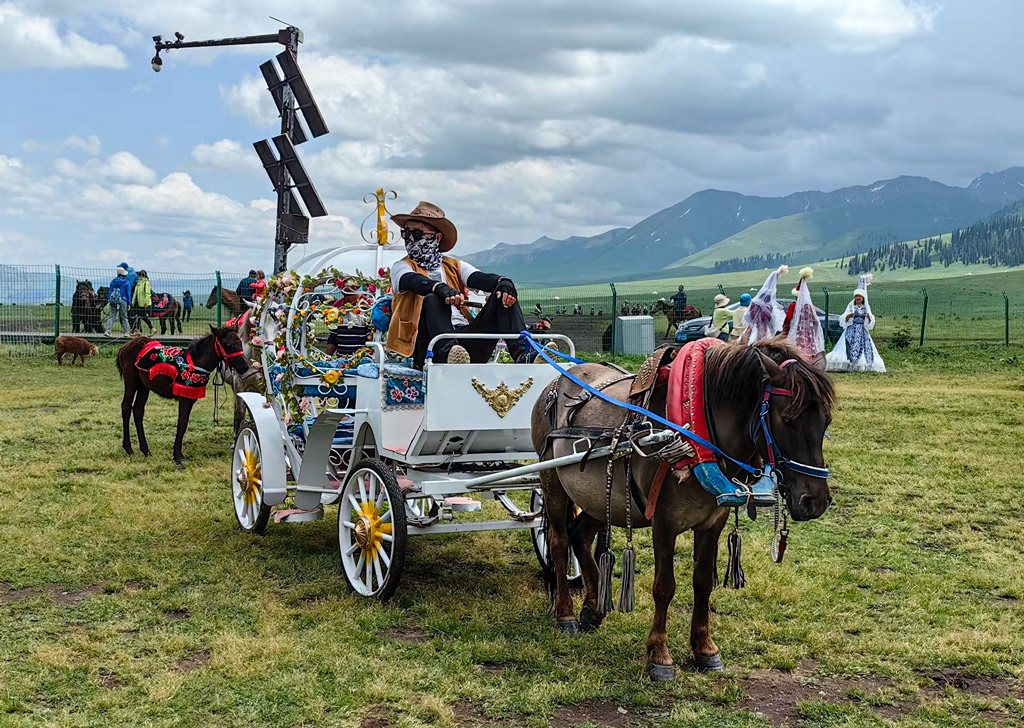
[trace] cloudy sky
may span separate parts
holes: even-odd
[[[0,262],[108,265],[125,258],[151,270],[178,271],[272,267],[273,195],[250,144],[276,134],[277,116],[257,67],[279,47],[172,51],[159,75],[151,71],[152,35],[181,31],[189,39],[275,32],[274,15],[304,30],[299,60],[332,132],[297,148],[332,215],[313,222],[314,246],[357,239],[365,193],[381,185],[398,191],[397,211],[426,199],[441,205],[458,225],[462,251],[550,235],[590,234],[636,221],[705,187],[768,195],[860,184],[905,173],[965,186],[976,174],[1024,163],[1024,83],[1020,75],[1024,4],[1017,0],[628,0],[417,0],[370,3],[347,0],[178,0],[169,3],[128,0],[0,0],[0,85],[6,103],[0,126]]]

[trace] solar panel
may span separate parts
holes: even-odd
[[[295,57],[290,50],[285,50],[277,56],[286,83],[290,85],[294,96],[313,137],[317,137],[327,134],[329,130],[303,77]]]
[[[279,112],[283,117],[283,88],[286,82],[282,78],[274,65],[272,60],[268,60],[259,67],[267,84],[268,89],[272,95],[274,102]],[[291,135],[293,143],[297,145],[307,141],[307,137],[304,132],[297,116],[296,115]]]
[[[291,140],[285,135],[280,135],[273,138],[274,144],[277,148],[281,163],[284,163],[295,187],[303,201],[310,217],[320,217],[328,214],[310,179],[297,155]]]
[[[252,144],[260,160],[270,179],[275,192],[278,192],[278,181],[280,164],[269,144],[265,139]],[[289,198],[289,210],[295,213],[300,213],[301,209],[293,193],[288,189],[287,194]]]

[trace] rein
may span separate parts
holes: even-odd
[[[216,337],[214,337],[214,348],[216,353],[221,359],[226,360],[243,355],[243,351],[241,350],[234,352],[228,353],[224,348]]]

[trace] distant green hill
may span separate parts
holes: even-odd
[[[575,284],[603,281],[653,278],[667,269],[680,276],[713,271],[720,261],[769,253],[790,254],[793,264],[842,256],[890,242],[930,236],[964,226],[1024,198],[1024,167],[979,176],[966,188],[952,187],[920,177],[903,177],[826,192],[806,191],[780,197],[760,197],[719,190],[704,190],[627,228],[614,228],[594,237],[572,237],[561,240],[544,237],[525,245],[500,244],[488,250],[464,256],[475,265],[526,282]],[[757,260],[745,264],[759,267]]]

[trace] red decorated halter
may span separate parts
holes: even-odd
[[[242,350],[234,352],[228,353],[224,348],[216,337],[214,337],[214,345],[215,351],[219,357],[225,360],[235,357],[244,355]]]

